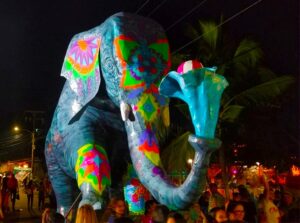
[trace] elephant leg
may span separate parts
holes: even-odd
[[[57,212],[64,216],[67,214],[71,206],[75,199],[74,192],[76,192],[76,185],[74,179],[73,179],[67,175],[59,165],[53,152],[48,149],[46,152],[46,158],[48,169],[48,173],[50,181],[51,181],[52,187],[55,193],[57,204]]]
[[[88,143],[78,149],[77,153],[78,153],[75,169],[76,173],[77,183],[82,193],[82,199],[79,205],[80,208],[83,205],[88,204],[92,206],[95,210],[102,209],[102,200],[101,196],[106,187],[110,184],[110,168],[106,152],[103,147],[95,143]]]

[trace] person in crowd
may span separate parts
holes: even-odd
[[[282,216],[281,222],[283,223],[296,222],[300,221],[300,202],[296,197],[291,191],[285,189],[283,192],[282,199],[279,208],[281,212]]]
[[[4,219],[4,215],[2,209],[2,194],[0,191],[0,220],[3,220]],[[1,179],[0,177],[0,181],[1,183]]]
[[[53,208],[50,203],[45,203],[44,208],[44,210],[41,217],[42,217],[42,223],[65,223],[65,219],[64,216],[56,212],[56,209],[53,209]]]
[[[22,186],[25,188],[27,184],[28,178],[28,176],[24,178],[22,182]]]
[[[232,195],[232,201],[233,201],[237,202],[241,200],[241,197],[239,192],[233,192]]]
[[[257,213],[255,201],[253,196],[251,196],[247,188],[243,185],[239,185],[238,188],[240,196],[240,201],[243,205],[245,210],[245,215],[244,220],[247,222],[252,223],[257,222]]]
[[[52,188],[51,182],[50,181],[48,177],[49,176],[45,176],[43,180],[44,191],[45,197],[49,196],[51,194],[53,189]]]
[[[76,223],[98,223],[98,222],[97,218],[96,213],[91,205],[87,204],[86,204],[84,205],[83,205],[78,209],[76,217]]]
[[[115,219],[115,223],[134,223],[134,221],[129,217],[123,217]]]
[[[10,194],[12,206],[12,210],[15,211],[15,204],[18,192],[19,191],[18,186],[18,180],[16,179],[14,174],[12,173],[10,173],[7,183],[7,186]]]
[[[9,211],[9,201],[10,193],[8,187],[8,179],[7,174],[4,174],[4,176],[2,180],[1,195],[2,193],[2,209],[4,213]]]
[[[167,206],[160,204],[156,206],[152,214],[152,222],[155,223],[165,223],[167,220],[169,212],[169,210]]]
[[[201,196],[198,201],[199,204],[201,209],[205,215],[206,216],[208,216],[208,208],[210,196],[211,195],[209,191],[208,190],[204,192]]]
[[[227,208],[226,210],[229,221],[232,222],[239,221],[237,222],[245,223],[246,221],[244,220],[245,214],[245,210],[242,202],[231,201],[227,206]]]
[[[44,208],[45,198],[45,188],[43,182],[40,182],[38,189],[38,207],[40,211]]]
[[[40,222],[45,223],[51,223],[53,222],[52,218],[53,218],[51,214],[51,209],[46,205],[44,210],[42,214],[42,221]]]
[[[170,212],[167,218],[167,219],[166,223],[184,223],[188,222],[184,219],[183,215],[178,212]]]
[[[258,222],[261,223],[279,223],[281,218],[280,213],[278,208],[274,203],[273,201],[275,197],[275,193],[276,188],[275,188],[267,182],[266,177],[263,175],[260,176],[262,182],[264,186],[264,192],[260,198],[258,202],[257,208],[258,210]]]
[[[216,208],[212,208],[209,212],[209,222],[212,223],[224,223],[228,221],[227,215],[224,208],[222,207],[214,207]]]
[[[42,221],[40,222],[45,223],[55,223],[54,219],[55,211],[54,209],[51,209],[51,207],[49,203],[46,203],[44,206],[44,210],[42,214]]]
[[[25,192],[27,196],[27,206],[28,210],[32,210],[33,208],[33,203],[34,191],[34,187],[33,180],[30,180],[26,186],[25,191]]]
[[[54,216],[55,221],[53,222],[58,223],[65,223],[66,222],[64,216],[56,212],[54,215]]]
[[[225,205],[225,198],[219,193],[217,184],[215,183],[210,183],[209,186],[211,194],[210,198],[209,199],[208,211],[215,207],[224,207]]]
[[[147,200],[145,203],[145,211],[144,215],[141,216],[141,223],[152,223],[152,214],[156,207],[157,203],[155,200]]]
[[[112,198],[106,209],[103,214],[101,222],[103,222],[114,223],[116,219],[123,217],[127,217],[127,207],[125,202],[123,198]]]
[[[282,200],[282,192],[281,191],[277,189],[276,191],[275,189],[274,196],[274,200],[273,201],[276,206],[279,207]]]
[[[186,216],[187,223],[200,223],[207,222],[206,216],[205,215],[201,209],[200,204],[199,206],[198,202],[195,202],[189,209],[189,210]]]

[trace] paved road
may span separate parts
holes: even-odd
[[[24,192],[23,188],[20,188],[20,199],[16,201],[15,212],[10,212],[5,215],[4,221],[0,221],[0,223],[40,223],[41,221],[41,214],[42,214],[38,209],[38,193],[36,192],[34,193],[33,210],[28,211],[27,206],[27,196]],[[11,210],[11,206],[10,204],[10,208]]]

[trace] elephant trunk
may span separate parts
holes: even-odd
[[[150,192],[156,200],[174,210],[185,208],[198,198],[199,192],[204,188],[209,160],[211,153],[220,146],[220,141],[217,139],[202,139],[190,134],[189,141],[195,150],[195,155],[193,164],[191,170],[184,183],[178,187],[172,184],[165,173],[161,165],[157,140],[153,130],[153,126],[141,124],[142,122],[138,117],[133,121],[125,121],[126,130],[127,130],[130,153],[133,165],[141,182]]]

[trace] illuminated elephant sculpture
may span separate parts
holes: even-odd
[[[90,30],[74,36],[69,45],[63,65],[61,75],[67,79],[63,89],[46,139],[45,154],[49,176],[57,198],[58,212],[65,215],[73,202],[77,187],[82,191],[82,198],[79,205],[90,204],[96,209],[101,209],[103,205],[102,194],[106,187],[110,185],[110,170],[106,150],[108,150],[107,134],[114,134],[109,131],[118,131],[124,133],[125,137],[122,147],[129,147],[132,162],[140,180],[155,198],[172,209],[180,209],[186,207],[198,197],[199,187],[203,186],[211,153],[220,146],[220,141],[214,138],[221,95],[227,83],[223,77],[214,73],[212,68],[193,69],[181,75],[176,72],[168,72],[170,68],[170,57],[168,41],[163,30],[156,22],[140,16],[126,13],[119,13],[110,17],[102,24]],[[168,97],[177,97],[188,103],[196,133],[188,138],[195,151],[195,156],[191,171],[184,183],[178,187],[174,186],[168,179],[161,165],[158,143],[155,133],[155,123],[160,120],[164,120],[165,125],[169,123]]]

